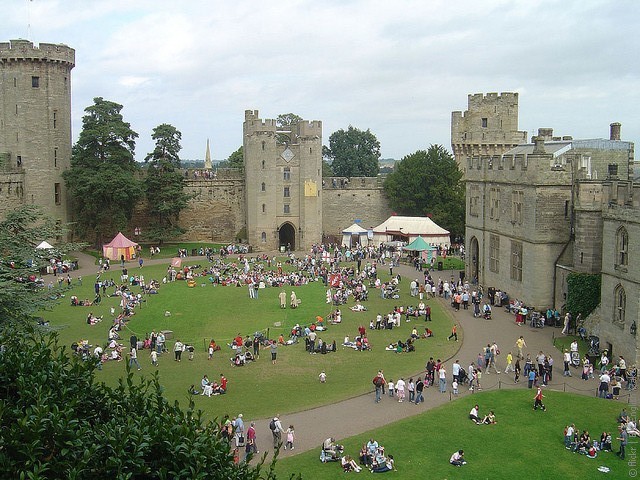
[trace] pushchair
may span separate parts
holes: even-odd
[[[576,351],[572,352],[571,353],[571,364],[575,367],[579,367],[580,365],[580,356],[579,352],[574,352]]]
[[[544,317],[538,312],[534,312],[531,314],[530,325],[533,328],[544,328]]]
[[[458,376],[458,382],[460,386],[466,385],[467,384],[469,380],[467,372],[464,368],[460,368]]]
[[[600,355],[599,346],[599,337],[595,336],[590,336],[589,339],[589,344],[590,342],[588,353],[589,356],[596,356]]]
[[[340,445],[336,445],[334,450],[326,450],[321,447],[320,460],[323,463],[340,461],[341,459],[344,448]]]

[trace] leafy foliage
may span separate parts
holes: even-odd
[[[137,175],[139,168],[134,159],[135,139],[139,136],[121,116],[122,105],[96,97],[93,106],[86,107],[83,119],[83,129],[72,151],[71,168],[63,174],[71,196],[76,223],[75,227],[79,234],[87,238],[94,235],[95,245],[101,244],[103,239],[112,235],[126,226],[136,204],[143,194],[142,184]]]
[[[290,130],[291,125],[294,125],[303,120],[303,118],[293,113],[279,114],[276,120],[276,125],[278,129],[285,130]],[[293,139],[292,139],[290,134],[282,131],[277,133],[277,141],[284,144],[287,143],[291,143]]]
[[[355,176],[376,177],[379,172],[380,144],[375,135],[368,128],[365,132],[350,125],[346,131],[341,129],[331,134],[329,141],[329,147],[323,146],[323,156],[331,161],[331,167],[335,176],[351,177]]]
[[[55,302],[51,292],[46,291],[43,284],[38,285],[37,280],[40,269],[48,265],[51,257],[61,257],[69,251],[82,247],[81,245],[57,242],[54,250],[39,250],[34,247],[41,241],[47,239],[61,238],[64,232],[63,227],[54,223],[52,219],[46,217],[38,207],[33,205],[27,205],[8,213],[5,220],[0,223],[0,319],[24,319]]]
[[[570,273],[567,278],[568,290],[566,304],[566,310],[572,313],[574,319],[580,312],[585,319],[599,304],[601,292],[601,274]]]
[[[222,440],[217,424],[203,422],[200,412],[195,412],[192,400],[185,412],[176,403],[171,405],[164,397],[156,376],[152,379],[135,382],[131,370],[115,389],[94,381],[95,363],[70,356],[58,343],[56,333],[46,338],[36,331],[22,332],[18,329],[4,329],[0,334],[0,342],[3,346],[0,365],[1,428],[3,432],[0,442],[0,470],[6,478],[59,479],[111,478],[180,479],[275,479],[271,468],[263,477],[261,473],[262,462],[255,468],[246,464],[234,465],[228,442]]]
[[[165,240],[170,239],[182,234],[186,231],[178,225],[179,213],[187,207],[190,196],[184,192],[184,178],[179,170],[180,166],[179,152],[181,148],[181,132],[171,125],[167,124],[161,124],[153,130],[152,139],[157,142],[153,152],[149,153],[144,159],[149,165],[144,182],[147,205],[150,221],[147,237],[161,244]]]
[[[230,155],[226,161],[221,163],[219,167],[226,168],[237,168],[243,170],[244,168],[244,161],[243,146],[241,146]]]
[[[389,198],[391,208],[401,214],[418,216],[431,215],[434,221],[448,230],[454,235],[464,235],[464,190],[461,180],[462,176],[453,157],[441,145],[431,145],[427,151],[421,150],[406,156],[397,163],[393,173],[388,175],[384,184],[384,188]]]

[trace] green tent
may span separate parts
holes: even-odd
[[[410,243],[402,248],[405,250],[422,252],[423,251],[429,251],[434,250],[437,248],[430,245],[420,236],[418,236]]]

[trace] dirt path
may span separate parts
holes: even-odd
[[[375,404],[373,391],[340,402],[281,416],[281,421],[285,429],[290,424],[295,425],[297,438],[294,451],[282,451],[280,455],[284,457],[319,448],[322,442],[329,436],[341,439],[389,424],[401,419],[421,414],[427,410],[451,401],[450,393],[440,394],[436,387],[425,389],[425,402],[417,406],[407,401],[401,404],[386,397],[379,403]],[[570,377],[562,377],[562,355],[553,345],[553,338],[561,335],[561,329],[550,327],[535,329],[528,326],[516,326],[514,317],[501,308],[494,308],[492,320],[474,319],[470,310],[454,311],[447,301],[444,306],[451,319],[459,324],[462,330],[457,353],[446,361],[449,383],[452,362],[457,358],[465,369],[477,356],[486,344],[495,341],[503,353],[498,359],[498,367],[501,372],[504,368],[506,354],[510,351],[516,352],[514,345],[516,339],[522,334],[527,344],[525,353],[531,353],[532,359],[540,351],[550,353],[554,359],[553,381],[549,385],[550,390],[566,391],[594,396],[597,386],[597,380],[583,381],[577,373]],[[513,374],[483,374],[482,385],[485,391],[500,388],[526,388],[526,380],[517,385],[513,385]],[[272,451],[272,435],[268,427],[269,419],[256,419],[257,443],[260,453]],[[83,253],[75,253],[80,263],[80,269],[72,273],[73,278],[81,275],[87,278],[98,273],[94,258]],[[422,277],[411,266],[402,265],[394,269],[404,279],[401,285],[401,298],[407,298],[410,279]],[[169,264],[170,259],[145,259],[144,265]],[[450,278],[452,271],[434,272],[434,280]],[[138,264],[131,261],[127,265],[132,274],[139,270]],[[465,388],[461,388],[459,398],[473,394]],[[370,371],[362,381],[367,384],[376,371]],[[638,404],[638,392],[634,391],[630,401]],[[188,257],[187,264],[191,260],[200,261],[205,257]],[[425,365],[429,356],[428,352],[423,354]],[[624,395],[620,401],[625,403],[630,400]],[[418,372],[408,372],[407,377],[414,375]],[[245,425],[253,419],[245,418]],[[117,262],[112,268],[119,269]],[[384,364],[378,367],[384,369]]]

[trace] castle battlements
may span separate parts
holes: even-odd
[[[23,61],[37,61],[42,62],[65,63],[70,65],[72,69],[75,65],[75,50],[63,44],[56,44],[42,43],[38,45],[34,45],[31,41],[20,39],[7,42],[0,42],[0,61],[4,62]]]

